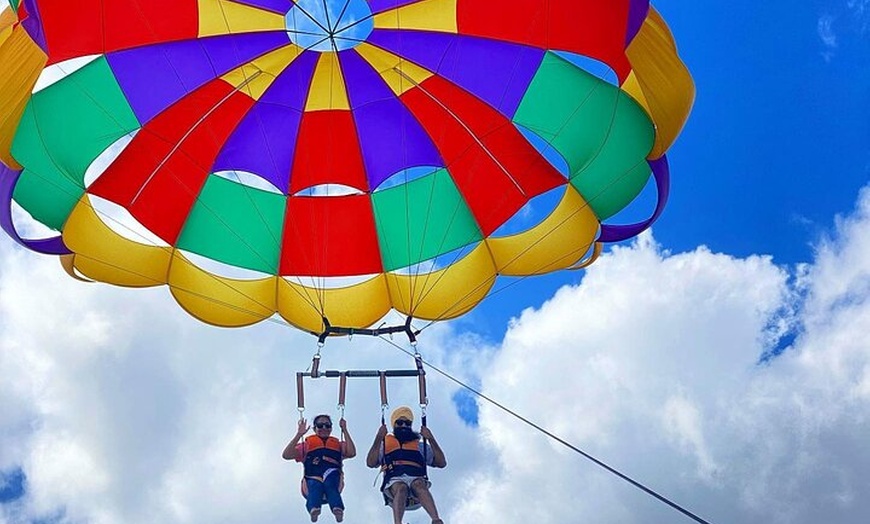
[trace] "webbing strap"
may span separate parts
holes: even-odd
[[[303,373],[297,373],[297,408],[300,413],[300,421],[303,417],[302,415],[305,409],[304,390],[303,377]]]

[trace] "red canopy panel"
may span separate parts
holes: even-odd
[[[449,172],[473,214],[484,235],[488,236],[518,211],[531,198],[566,183],[566,179],[543,158],[507,118],[487,104],[443,78],[433,76],[402,96],[402,100],[422,125],[432,139],[446,163]]]
[[[305,276],[346,276],[375,274],[383,271],[373,210],[369,194],[330,197],[290,196],[287,202],[280,267],[280,275]]]
[[[294,194],[304,189],[324,184],[340,184],[352,187],[364,192],[369,190],[357,132],[351,111],[345,110],[323,110],[317,111],[305,112],[302,117],[290,182],[290,194]]]
[[[223,144],[253,104],[253,100],[218,78],[180,101],[148,123],[104,173],[91,185],[90,192],[125,207],[145,226],[169,244],[174,244]]]
[[[606,63],[615,70],[620,79],[626,78],[632,68],[625,55],[625,44],[631,6],[629,0],[529,0],[496,6],[491,2],[482,2],[475,0],[461,0],[457,7],[458,33],[509,41],[545,49],[568,51],[595,58]]]
[[[58,63],[71,58],[104,53],[116,50],[136,47],[148,44],[196,38],[198,33],[198,4],[196,0],[84,0],[60,1],[51,1],[51,7],[40,10],[49,57],[48,64]]]

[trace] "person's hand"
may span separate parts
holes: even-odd
[[[379,428],[377,433],[376,438],[381,439],[382,439],[387,435],[388,431],[388,430],[385,424],[382,424]]]
[[[345,419],[343,418],[342,417],[339,421],[339,426],[342,431],[345,432],[347,431],[347,424]]]
[[[428,427],[427,426],[423,426],[420,430],[420,434],[423,438],[428,439],[430,440],[434,438],[432,433]]]
[[[307,423],[307,420],[303,418],[299,420],[298,425],[297,433],[296,437],[300,437],[304,435],[309,431],[310,427]]]

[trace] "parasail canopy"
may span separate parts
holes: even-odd
[[[624,241],[648,227],[663,210],[669,183],[666,153],[684,125],[694,98],[694,86],[663,20],[645,0],[295,0],[15,0],[0,20],[0,147],[0,223],[10,236],[37,251],[60,256],[75,277],[133,287],[167,285],[180,305],[198,319],[221,326],[246,326],[278,314],[301,329],[321,333],[325,322],[346,327],[368,327],[392,309],[416,318],[439,320],[463,315],[487,295],[499,275],[528,276],[574,267],[600,242]],[[658,189],[658,204],[649,219],[633,225],[607,223],[651,183]],[[528,223],[531,208],[545,216]]]

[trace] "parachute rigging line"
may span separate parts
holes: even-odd
[[[623,171],[619,176],[610,180],[591,198],[585,201],[582,206],[574,210],[538,239],[525,247],[507,262],[507,266],[520,258],[557,231],[559,227],[566,223],[583,210],[589,208],[591,204],[624,179],[643,161]],[[478,291],[486,282],[481,282],[456,301],[448,308],[446,308],[441,316],[431,320],[425,327],[429,326],[449,315],[452,310]],[[612,110],[607,134],[598,146],[594,157],[595,159],[603,152],[615,122],[618,103],[617,101]],[[453,268],[453,264],[460,258],[462,252],[456,252],[451,263],[445,270],[423,294],[420,300],[424,300],[435,288],[440,280]],[[597,242],[593,242],[593,254],[586,260],[566,269],[582,269],[594,262],[600,254],[601,248],[596,246]],[[663,174],[659,173],[654,170],[653,175],[656,181],[656,185],[659,189],[662,182],[659,178],[668,177],[667,173]],[[548,148],[552,148],[557,136],[565,129],[563,125],[552,139],[546,141]],[[490,292],[480,301],[482,301],[516,283],[516,281],[507,286]],[[520,277],[519,282],[535,275],[533,272]],[[431,273],[426,276],[424,287],[428,284]],[[575,114],[581,109],[582,104],[571,114]],[[561,261],[572,253],[562,257],[554,262]]]
[[[441,375],[480,398],[575,452],[583,457],[649,495],[700,524],[712,524],[706,520],[657,492],[582,450],[550,431],[507,407],[427,361],[421,358],[421,362]],[[406,354],[411,355],[413,354],[386,338],[380,337],[384,341]]]

